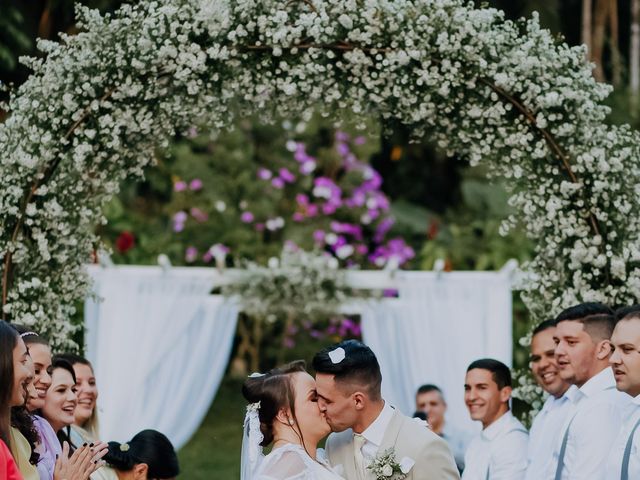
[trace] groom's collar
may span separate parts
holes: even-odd
[[[394,414],[394,410],[389,403],[385,401],[383,408],[377,418],[371,423],[367,429],[362,432],[362,436],[369,442],[373,444],[378,448],[382,443],[384,435]]]

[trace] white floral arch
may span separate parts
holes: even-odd
[[[444,149],[489,166],[490,175],[506,177],[512,190],[511,203],[518,213],[504,227],[520,221],[536,244],[536,257],[528,265],[524,297],[534,319],[542,319],[579,300],[598,300],[618,304],[636,302],[640,292],[639,248],[640,216],[639,177],[640,137],[627,126],[605,126],[608,109],[602,103],[611,88],[594,82],[582,48],[571,48],[540,28],[537,17],[516,23],[505,20],[502,11],[475,8],[461,0],[165,0],[126,5],[112,16],[79,7],[81,34],[63,37],[62,44],[40,41],[45,58],[27,60],[35,72],[11,97],[8,118],[0,127],[0,264],[3,318],[37,326],[58,344],[68,343],[74,303],[86,296],[89,284],[82,268],[99,242],[93,227],[104,220],[100,209],[116,193],[123,178],[138,175],[152,161],[155,148],[166,146],[171,136],[197,122],[223,129],[237,116],[256,111],[268,120],[274,113],[288,116],[316,108],[333,117],[344,108],[363,115],[375,114],[407,124],[417,137],[426,133]]]

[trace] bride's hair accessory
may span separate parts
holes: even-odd
[[[128,443],[122,443],[119,448],[121,452],[126,452],[130,450],[130,447]]]
[[[345,359],[346,355],[344,348],[340,347],[339,347],[327,353],[330,359],[333,364],[338,364],[340,363]]]
[[[247,377],[252,378],[258,378],[266,375],[265,373],[253,372]]]
[[[21,334],[20,335],[21,339],[22,338],[29,336],[34,336],[38,337],[39,336],[36,332],[32,331],[28,331]]]

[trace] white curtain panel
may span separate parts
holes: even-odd
[[[94,282],[94,291],[101,300],[88,299],[85,306],[86,352],[94,366],[100,394],[99,401],[102,440],[126,441],[143,428],[153,428],[166,433],[177,449],[185,444],[196,430],[210,407],[227,365],[236,329],[238,308],[221,297],[209,295],[213,285],[212,276],[203,269],[163,269],[159,267],[89,267]]]
[[[455,272],[447,273],[425,272],[397,272],[398,298],[369,303],[362,310],[363,339],[377,355],[383,374],[383,396],[409,416],[415,409],[415,392],[420,385],[427,383],[435,384],[443,390],[448,405],[447,420],[465,430],[478,428],[470,419],[464,401],[464,379],[467,366],[474,360],[485,357],[495,358],[511,366],[512,356],[512,303],[510,274],[502,272]]]

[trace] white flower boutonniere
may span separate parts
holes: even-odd
[[[376,480],[401,480],[405,479],[407,474],[416,462],[405,456],[399,464],[396,458],[395,451],[391,448],[374,458],[368,468],[375,476]]]

